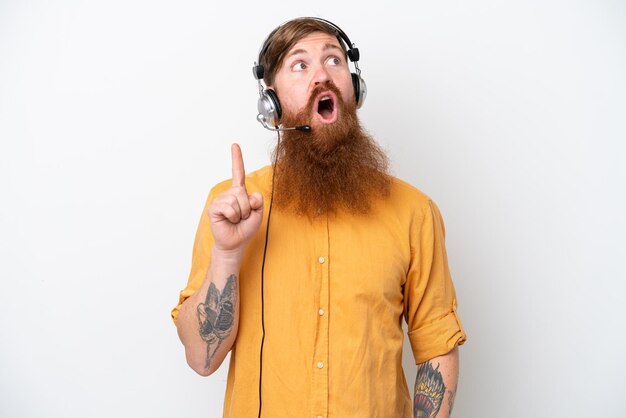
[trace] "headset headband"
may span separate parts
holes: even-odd
[[[300,19],[309,19],[324,23],[336,31],[337,39],[341,42],[343,42],[347,49],[347,55],[350,61],[355,63],[357,74],[360,74],[360,70],[358,66],[358,61],[360,58],[359,50],[352,43],[344,31],[332,22],[321,18],[309,17],[297,18]],[[265,70],[261,63],[263,57],[271,45],[271,41],[276,32],[282,27],[293,20],[284,23],[279,26],[270,33],[264,42],[259,53],[258,60],[253,67],[253,74],[256,80],[263,80]]]

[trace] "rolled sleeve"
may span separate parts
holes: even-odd
[[[408,335],[414,357],[416,364],[420,364],[433,358],[447,353],[457,346],[465,343],[466,337],[456,311],[456,309],[445,316],[434,322],[409,332]]]
[[[404,291],[404,312],[408,327],[408,335],[416,364],[420,364],[433,358],[447,353],[457,346],[466,342],[466,336],[457,313],[456,294],[449,270],[445,245],[445,229],[441,215],[435,203],[430,200],[421,212],[415,216],[411,229],[411,260]]]

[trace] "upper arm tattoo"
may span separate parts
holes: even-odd
[[[446,388],[444,384],[442,375],[439,371],[439,364],[435,369],[430,362],[426,362],[419,365],[417,371],[417,375],[415,383],[414,404],[414,418],[434,418],[438,415],[444,396]]]
[[[210,283],[205,302],[198,305],[197,309],[197,313],[199,324],[199,332],[202,339],[207,342],[207,350],[206,367],[208,368],[216,352],[223,340],[229,336],[232,331],[234,320],[234,314],[237,301],[236,300],[237,279],[236,275],[232,274],[227,279],[224,289],[220,292],[213,283]]]

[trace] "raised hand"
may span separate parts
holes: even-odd
[[[232,160],[232,186],[218,196],[208,208],[208,214],[214,239],[214,245],[217,250],[226,251],[243,250],[247,241],[256,233],[262,221],[263,205],[263,196],[258,192],[248,195],[245,184],[245,172],[241,149],[236,143],[231,146]]]

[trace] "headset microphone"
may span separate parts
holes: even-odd
[[[257,114],[257,121],[263,125],[263,127],[269,130],[277,132],[297,130],[297,131],[310,132],[312,128],[308,125],[304,125],[286,128],[272,127],[268,125],[263,116],[263,115],[259,114],[258,116]]]

